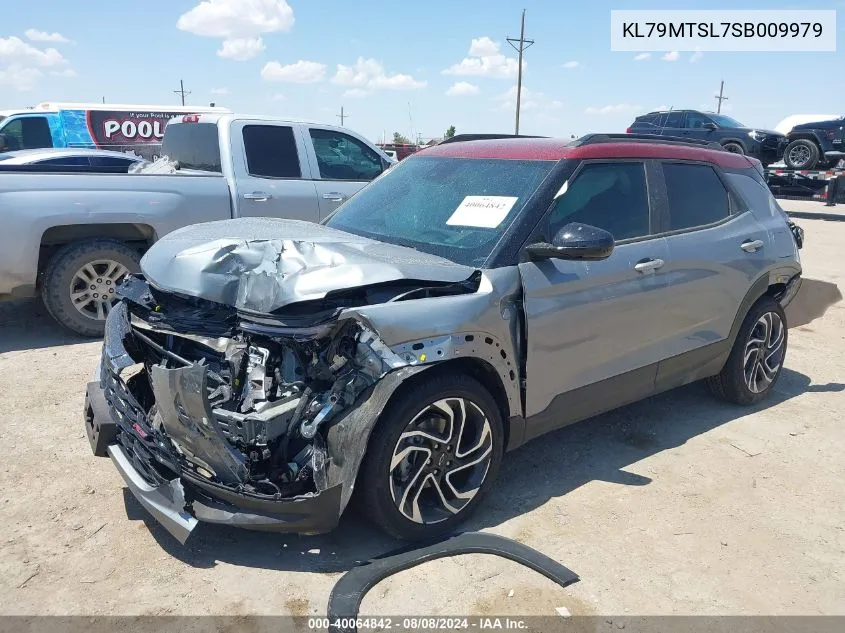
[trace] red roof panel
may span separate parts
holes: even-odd
[[[536,138],[515,139],[504,139],[469,141],[439,145],[418,152],[416,156],[480,159],[540,160],[626,158],[694,160],[713,163],[728,168],[746,168],[752,165],[751,161],[744,156],[692,145],[676,145],[642,142],[607,142],[584,145],[578,147],[568,146],[569,141],[562,139]]]

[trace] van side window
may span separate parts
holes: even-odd
[[[53,148],[52,138],[46,117],[40,116],[27,116],[14,119],[5,125],[0,133],[6,136],[6,145],[9,151],[28,149]]]

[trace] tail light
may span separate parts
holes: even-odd
[[[632,128],[628,127],[626,130],[626,134],[628,134],[632,133]]]
[[[198,123],[201,117],[197,114],[189,114],[191,115],[186,115],[182,117],[182,122],[185,123]]]

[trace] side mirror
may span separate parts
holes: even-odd
[[[702,125],[703,129],[711,130],[715,130],[717,129],[717,125],[715,123],[711,122],[707,122]]]
[[[573,260],[600,260],[608,258],[614,250],[614,237],[607,231],[590,225],[578,223],[569,223],[560,229],[554,237],[551,244],[547,243],[535,243],[527,246],[526,250],[530,259],[534,261],[551,258]]]

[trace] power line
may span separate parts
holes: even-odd
[[[340,120],[340,124],[342,128],[344,125],[345,118],[349,117],[344,112],[344,108],[345,107],[341,106],[340,114],[335,116],[337,116]]]
[[[525,50],[535,43],[533,40],[526,40],[524,36],[525,32],[525,10],[522,11],[520,35],[519,39],[513,38],[507,38],[508,43],[518,52],[518,75],[515,122],[515,134],[519,134],[520,111],[522,83],[523,59],[523,54]]]
[[[181,96],[181,103],[184,107],[185,103],[185,97],[191,94],[191,92],[184,89],[183,80],[180,79],[180,90],[174,90],[173,92]]]
[[[714,97],[717,99],[718,106],[717,104],[717,113],[721,112],[722,101],[728,100],[728,97],[723,96],[724,82],[725,81],[721,81],[720,90],[719,95]]]

